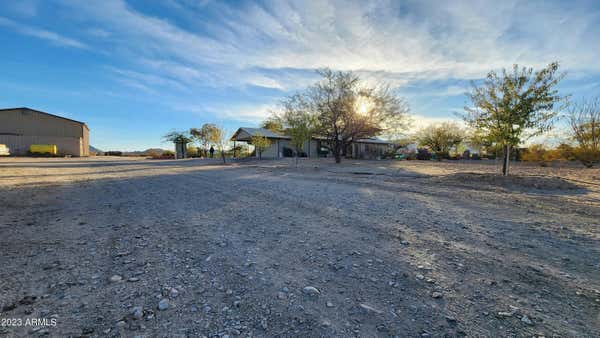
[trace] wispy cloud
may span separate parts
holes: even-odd
[[[269,104],[236,104],[234,105],[216,104],[205,105],[207,104],[176,105],[172,107],[178,111],[197,114],[201,116],[211,115],[217,121],[231,120],[243,123],[256,124],[262,121],[278,108],[274,102]]]
[[[63,36],[54,32],[38,28],[25,25],[6,18],[0,17],[0,26],[3,26],[13,30],[21,34],[30,36],[48,41],[55,44],[63,46],[83,49],[87,49],[89,48],[86,44],[79,41],[78,40]]]
[[[140,13],[119,0],[99,2],[68,2],[81,15],[101,25],[105,25],[126,38],[114,40],[133,53],[183,62],[188,67],[221,68],[225,66],[242,72],[247,69],[312,69],[326,67],[370,73],[379,78],[383,77],[400,86],[409,79],[479,78],[492,68],[510,66],[513,62],[536,66],[558,59],[568,68],[600,71],[600,46],[591,43],[597,32],[590,26],[598,21],[598,14],[577,6],[550,3],[542,7],[528,1],[483,2],[473,1],[445,3],[425,1],[411,2],[407,5],[389,1],[307,2],[278,1],[261,4],[249,3],[234,7],[218,2],[193,6],[187,2],[172,2],[200,17],[202,33],[184,29],[165,19]],[[289,88],[289,79],[281,80],[272,75],[267,77],[256,74],[245,79],[256,85],[282,89]],[[202,16],[203,12],[218,13],[211,17]]]
[[[433,117],[422,115],[412,115],[412,123],[407,133],[412,134],[424,128],[437,124],[447,122],[452,122],[457,124],[460,126],[465,126],[464,121],[457,116],[439,117]]]
[[[151,88],[148,86],[165,87],[169,87],[181,90],[185,90],[186,87],[176,80],[175,80],[150,73],[144,73],[136,71],[114,67],[105,67],[110,71],[120,80],[124,83],[136,88]]]
[[[318,78],[315,69],[326,67],[357,72],[368,84],[386,82],[408,99],[415,114],[415,129],[434,123],[456,118],[451,108],[461,106],[469,81],[481,79],[490,70],[510,66],[514,63],[538,67],[558,59],[574,81],[565,85],[581,86],[582,82],[591,82],[586,91],[596,91],[600,70],[600,44],[595,43],[600,26],[600,7],[592,1],[578,0],[574,2],[514,0],[473,0],[446,2],[424,0],[324,1],[265,0],[260,2],[241,2],[170,0],[147,6],[134,1],[114,0],[95,1],[57,0],[51,3],[52,12],[43,12],[51,6],[28,7],[32,16],[15,21],[0,17],[0,29],[6,28],[21,34],[45,40],[57,45],[90,50],[93,57],[77,61],[108,72],[97,75],[117,84],[113,90],[120,95],[131,94],[150,104],[163,103],[175,111],[247,123],[255,123],[266,117],[279,98],[309,85]]]

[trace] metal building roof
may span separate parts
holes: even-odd
[[[267,138],[276,139],[290,139],[290,137],[286,135],[279,134],[267,129],[263,128],[240,127],[233,135],[229,140],[236,141],[249,141],[251,137],[260,135]],[[394,143],[375,137],[371,138],[362,138],[355,141],[357,143],[382,144],[390,145]],[[324,140],[324,137],[313,136],[312,139],[319,140]],[[239,137],[244,132],[250,136],[244,137]]]
[[[45,112],[33,109],[26,107],[18,107],[14,108],[4,108],[0,109],[0,112],[20,110],[26,110],[31,111],[42,114],[61,119],[77,123],[82,125],[89,129],[87,125],[83,122],[75,120],[61,116],[52,114]]]
[[[244,141],[249,138],[240,138],[239,135],[243,132],[247,133],[250,137],[257,136],[263,136],[267,138],[289,139],[290,137],[276,133],[270,130],[264,128],[260,128],[240,127],[234,134],[231,138],[231,140]]]

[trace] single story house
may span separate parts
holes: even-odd
[[[280,134],[264,128],[258,128],[240,127],[233,135],[230,140],[234,142],[234,147],[236,142],[244,142],[248,144],[252,144],[252,137],[257,136],[264,136],[270,141],[270,145],[262,153],[262,158],[274,158],[291,157],[295,150],[291,143],[291,138],[286,135]],[[394,147],[393,143],[377,138],[365,138],[354,141],[345,152],[346,157],[361,159],[375,159],[381,157],[385,153]],[[312,137],[311,140],[306,142],[304,146],[304,155],[311,158],[324,157],[332,157],[333,155],[328,149],[326,139],[319,137]]]

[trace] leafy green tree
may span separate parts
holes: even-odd
[[[262,155],[263,151],[269,147],[271,143],[268,138],[260,134],[258,134],[251,137],[251,143],[255,148],[256,152],[259,156],[259,160],[262,159]]]
[[[531,68],[520,68],[515,64],[511,70],[503,69],[500,75],[492,70],[478,87],[473,82],[473,89],[468,95],[472,103],[471,107],[465,107],[464,119],[488,140],[503,147],[504,151],[504,158],[502,171],[503,175],[509,175],[509,163],[511,147],[517,146],[529,137],[539,135],[551,129],[557,115],[556,109],[559,103],[565,101],[565,97],[560,96],[556,87],[565,74],[558,73],[559,64],[555,62],[536,72]]]
[[[488,137],[477,130],[470,130],[466,132],[464,143],[465,142],[471,149],[475,150],[481,154],[489,154],[490,152],[494,153],[495,151],[494,146],[493,148],[494,143]]]
[[[192,137],[196,140],[202,145],[203,151],[205,158],[207,155],[208,149],[210,145],[214,145],[218,144],[219,128],[217,125],[210,123],[204,123],[201,128],[194,128],[190,129],[190,133]]]
[[[185,144],[191,143],[193,141],[190,135],[186,132],[171,131],[163,136],[164,140],[169,142]]]
[[[217,150],[221,155],[222,160],[225,165],[226,159],[225,152],[228,141],[227,133],[224,128],[216,125],[212,125],[208,137],[209,142],[216,147]]]
[[[458,124],[450,122],[445,122],[438,124],[432,125],[419,131],[417,134],[417,140],[420,146],[426,146],[434,153],[438,159],[447,158],[451,149],[459,145],[464,139],[465,132],[462,129]]]
[[[284,129],[283,124],[283,123],[275,114],[264,121],[261,123],[260,127],[271,131],[277,133],[282,133]]]
[[[291,138],[290,142],[295,149],[295,161],[297,167],[299,154],[305,150],[304,147],[307,142],[309,143],[314,132],[316,123],[315,116],[305,110],[306,104],[302,95],[294,95],[289,97],[282,102],[283,108],[283,113],[276,119],[283,122],[286,134]]]

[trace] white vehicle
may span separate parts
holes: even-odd
[[[10,155],[9,149],[6,145],[2,144],[0,144],[0,156],[6,156]]]

